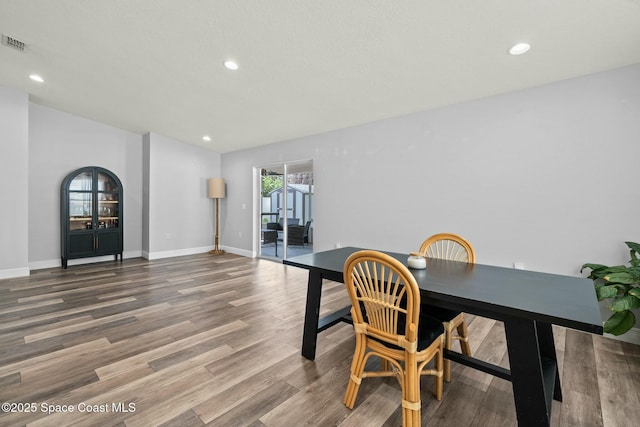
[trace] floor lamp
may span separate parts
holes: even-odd
[[[226,253],[221,249],[219,247],[219,199],[225,198],[225,183],[223,178],[209,178],[208,181],[208,197],[215,199],[215,242],[214,249],[208,252],[211,254],[217,255]]]

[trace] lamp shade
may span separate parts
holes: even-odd
[[[208,178],[208,198],[225,198],[225,182],[223,178]]]

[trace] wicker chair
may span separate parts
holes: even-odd
[[[450,260],[471,263],[475,263],[475,251],[469,242],[460,236],[452,233],[440,233],[429,237],[422,244],[419,251],[426,257]],[[453,340],[458,340],[463,354],[471,357],[471,351],[468,339],[467,326],[464,317],[464,313],[446,309],[427,306],[430,315],[436,317],[442,321],[446,332],[445,345],[445,349],[452,350]],[[444,380],[450,383],[451,375],[451,361],[445,359],[444,364]]]
[[[435,375],[435,394],[437,399],[441,400],[443,381],[443,359],[444,327],[439,320],[420,313],[420,292],[414,277],[404,264],[383,253],[367,250],[354,253],[345,261],[344,272],[345,284],[352,303],[351,311],[356,337],[356,344],[344,403],[348,408],[353,409],[362,378],[368,377],[395,376],[399,380],[402,390],[403,426],[419,426],[421,421],[420,384],[421,375]],[[364,371],[366,363],[371,355],[381,358],[381,371]],[[435,369],[423,369],[433,359]]]
[[[304,226],[296,225],[290,225],[288,228],[288,245],[300,245],[304,247],[305,243],[309,243],[309,233],[311,221],[307,221]]]

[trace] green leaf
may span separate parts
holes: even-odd
[[[640,283],[640,277],[631,271],[627,270],[628,271],[623,271],[611,273],[605,276],[604,279],[611,283],[629,284],[633,284]]]
[[[627,295],[614,300],[610,306],[611,311],[622,312],[628,310],[640,308],[640,299],[632,295]]]
[[[615,313],[605,322],[604,327],[604,332],[612,334],[617,336],[623,334],[632,328],[635,324],[635,318],[634,314],[630,311],[624,311]]]
[[[634,252],[637,254],[640,253],[640,244],[633,242],[625,242],[625,243],[631,250],[631,256],[632,258],[636,258]]]
[[[615,297],[618,293],[618,289],[616,286],[610,285],[606,285],[604,286],[600,286],[596,287],[596,292],[598,299],[598,301],[602,301],[602,300]]]
[[[612,266],[607,268],[607,269],[601,271],[606,271],[610,273],[626,272],[629,268],[629,267],[622,265],[618,266]]]
[[[612,273],[623,272],[629,268],[625,266],[610,266],[612,267],[596,264],[585,264],[582,268],[589,268],[594,267],[591,272],[588,278],[594,279],[603,278],[607,275]]]
[[[595,276],[592,278],[603,278],[610,274],[623,272],[627,272],[627,271],[629,267],[623,266],[610,266],[612,267],[608,267],[601,269],[593,271],[592,272],[591,276]]]
[[[640,288],[632,288],[632,289],[628,291],[628,294],[637,297],[635,298],[640,298]]]
[[[588,268],[594,271],[604,269],[609,267],[601,264],[587,263],[585,263],[582,267],[580,271],[581,272],[586,268]]]
[[[627,269],[629,272],[635,275],[640,278],[640,265],[636,266],[637,265],[633,265]],[[638,261],[640,262],[640,258]]]
[[[617,336],[625,333],[631,329],[635,324],[635,318],[634,314],[630,311],[624,311],[615,313],[605,322],[604,327],[604,332],[612,334]]]

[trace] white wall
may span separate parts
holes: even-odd
[[[624,68],[517,92],[242,151],[222,154],[222,172],[228,183],[222,243],[241,252],[252,250],[252,210],[240,208],[253,203],[252,167],[260,165],[306,159],[313,159],[315,191],[314,220],[314,250],[332,249],[336,243],[405,252],[417,250],[424,238],[434,233],[446,231],[459,233],[469,239],[477,250],[478,262],[511,267],[515,261],[524,263],[525,269],[576,275],[584,262],[621,263],[629,259],[624,240],[640,241],[640,200],[637,189],[640,152],[640,65]]]
[[[28,97],[26,93],[16,90],[0,86],[0,163],[0,198],[2,202],[0,210],[0,279],[5,278],[23,276],[28,274],[28,239],[29,233],[27,212],[29,208],[28,192],[29,188],[28,161]]]
[[[66,175],[76,169],[85,166],[101,166],[115,173],[121,181],[124,189],[123,213],[124,231],[124,257],[141,256],[142,204],[142,139],[139,135],[30,102],[29,112],[29,264],[32,269],[60,266],[60,185]],[[94,259],[69,260],[69,265],[97,261]]]
[[[144,136],[144,150],[149,152],[148,160],[149,176],[148,201],[148,231],[149,241],[143,244],[149,249],[145,256],[151,259],[205,252],[213,247],[214,233],[214,201],[207,197],[207,178],[220,176],[220,154],[207,149],[184,143],[153,133]]]

